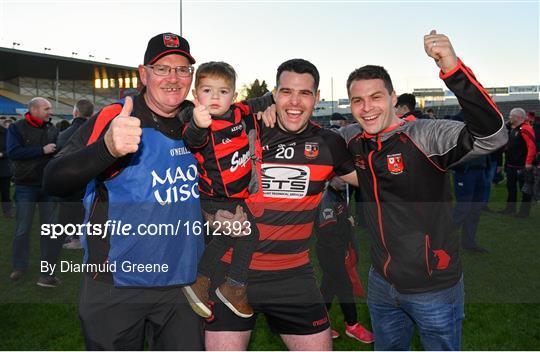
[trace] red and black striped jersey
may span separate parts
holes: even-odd
[[[247,132],[255,128],[254,118],[248,105],[236,102],[223,116],[212,117],[212,123],[208,129],[199,129],[200,133],[206,135],[202,145],[195,144],[190,137],[189,128],[194,127],[192,122],[185,127],[183,136],[185,141],[193,152],[198,162],[199,179],[199,191],[206,196],[220,198],[248,198],[248,187],[251,177],[251,161]]]
[[[258,198],[262,204],[255,204],[264,209],[263,215],[256,219],[259,235],[259,241],[252,258],[250,268],[257,270],[283,270],[297,267],[309,263],[308,244],[326,181],[334,174],[343,175],[354,172],[354,166],[344,140],[337,134],[311,122],[306,130],[296,135],[284,131],[277,127],[262,130],[261,141],[262,150],[261,181],[263,198],[249,197],[248,202]],[[230,250],[223,259],[230,263],[231,255]]]
[[[221,116],[213,116],[210,128],[201,129],[190,121],[193,109],[185,109],[179,118],[184,121],[185,125],[182,133],[182,137],[198,161],[199,181],[199,190],[203,198],[247,198],[252,169],[248,138],[249,131],[255,132],[258,127],[254,114],[263,111],[273,103],[273,98],[270,94],[260,97],[233,104],[227,112]]]

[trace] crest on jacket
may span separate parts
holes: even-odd
[[[388,155],[387,156],[387,165],[389,172],[395,175],[400,174],[404,171],[404,167],[403,160],[401,153],[396,154]]]

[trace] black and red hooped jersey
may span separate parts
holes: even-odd
[[[343,139],[336,133],[323,129],[316,124],[310,123],[305,131],[298,134],[287,133],[278,127],[262,129],[261,142],[262,149],[261,180],[262,204],[256,204],[264,209],[264,213],[256,219],[259,235],[259,242],[253,255],[250,268],[257,270],[283,270],[297,267],[309,263],[308,245],[317,211],[326,182],[333,174],[344,175],[354,171],[354,166]],[[230,250],[223,259],[230,263],[231,255]],[[258,197],[250,197],[249,202]]]
[[[249,106],[241,103],[236,103],[221,117],[212,117],[212,123],[207,131],[203,131],[208,135],[205,143],[200,147],[192,145],[187,141],[193,151],[198,163],[199,179],[199,191],[207,196],[219,198],[248,198],[248,187],[251,177],[251,158],[247,132],[255,128],[255,122],[254,117]]]

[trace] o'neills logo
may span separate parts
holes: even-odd
[[[388,169],[391,173],[395,175],[400,174],[404,171],[404,166],[402,157],[401,152],[397,154],[387,155],[387,165]]]
[[[355,165],[359,168],[363,170],[366,170],[366,162],[362,155],[356,155],[355,158]]]
[[[326,316],[325,318],[324,318],[317,320],[313,321],[312,324],[315,328],[315,326],[320,326],[326,323],[327,323],[328,319]]]
[[[334,210],[331,208],[325,208],[322,213],[323,219],[326,220],[330,220],[334,218]]]
[[[180,46],[180,42],[178,37],[176,35],[172,34],[164,34],[163,37],[164,45],[167,47],[173,48],[177,48]]]

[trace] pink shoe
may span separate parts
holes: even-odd
[[[374,342],[374,337],[372,333],[368,330],[358,323],[355,323],[357,324],[351,326],[345,323],[346,327],[346,335],[363,343],[369,344]]]
[[[339,332],[333,329],[331,329],[331,335],[332,339],[335,339],[340,337],[340,336]]]

